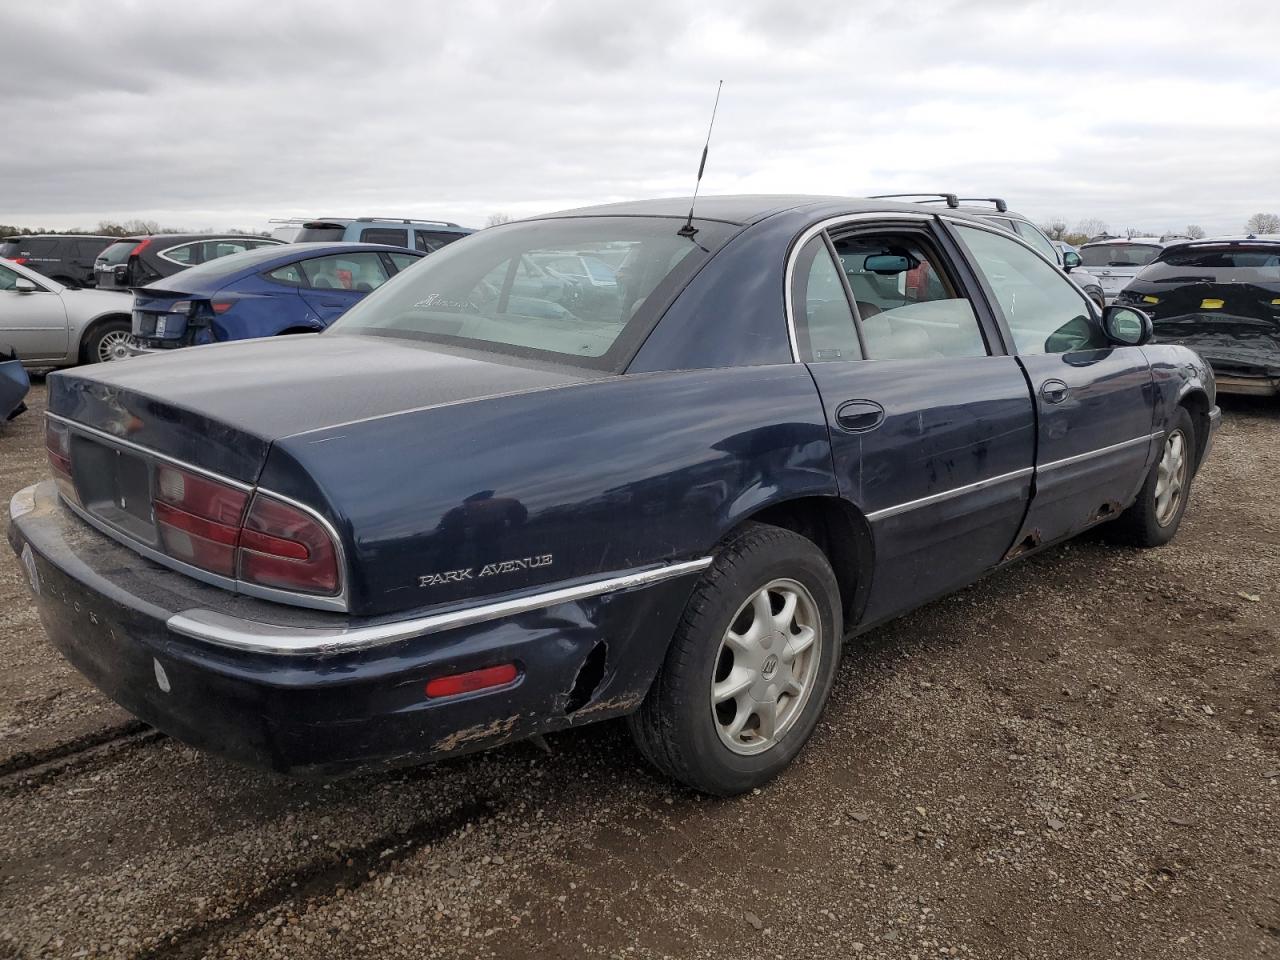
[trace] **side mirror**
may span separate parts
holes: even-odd
[[[1102,325],[1107,338],[1114,344],[1125,346],[1141,346],[1151,341],[1153,337],[1153,327],[1152,320],[1146,313],[1128,306],[1113,305],[1105,308],[1103,312]]]
[[[1075,268],[1080,266],[1082,261],[1080,255],[1073,251],[1068,251],[1063,252],[1063,258],[1064,270],[1068,273]]]
[[[19,277],[15,279],[14,290],[20,293],[32,293],[37,292],[39,288],[34,282],[27,278],[23,277]]]

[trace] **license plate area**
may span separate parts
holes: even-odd
[[[156,546],[158,542],[152,507],[152,468],[148,460],[131,452],[100,444],[89,438],[73,434],[71,440],[75,486],[83,508],[96,518],[125,534],[148,545]]]

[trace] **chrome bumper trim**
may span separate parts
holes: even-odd
[[[714,558],[705,558],[632,572],[562,588],[437,614],[367,626],[326,628],[281,626],[233,617],[206,609],[191,609],[175,614],[168,619],[167,626],[173,632],[215,645],[262,654],[291,655],[320,655],[359,650],[524,613],[646,585],[706,569]]]

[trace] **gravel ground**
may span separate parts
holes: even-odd
[[[314,785],[237,768],[140,727],[86,685],[46,644],[14,558],[0,556],[0,845],[0,956],[169,958],[542,957],[1213,958],[1280,957],[1280,503],[1274,495],[1280,466],[1280,404],[1225,399],[1226,421],[1177,541],[1155,552],[1116,548],[1095,536],[1035,557],[861,639],[848,653],[823,724],[795,766],[765,791],[732,801],[702,799],[659,780],[644,767],[616,723],[552,738],[549,755],[526,744],[398,774]],[[29,414],[0,429],[0,489],[11,491],[42,476],[40,384]]]

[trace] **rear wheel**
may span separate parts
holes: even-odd
[[[627,720],[640,751],[656,768],[693,789],[724,796],[741,793],[765,783],[787,766],[807,741],[827,700],[840,655],[841,620],[838,585],[826,557],[811,541],[789,530],[756,524],[725,544],[693,592],[658,677],[640,710]]]
[[[81,353],[81,360],[85,363],[108,362],[126,359],[132,356],[131,348],[134,343],[129,320],[121,318],[104,322],[93,329],[83,343]]]
[[[1177,532],[1188,502],[1195,465],[1196,438],[1191,416],[1185,408],[1180,407],[1169,430],[1164,436],[1159,454],[1135,502],[1114,523],[1112,529],[1119,540],[1139,546],[1152,547],[1168,543]]]

